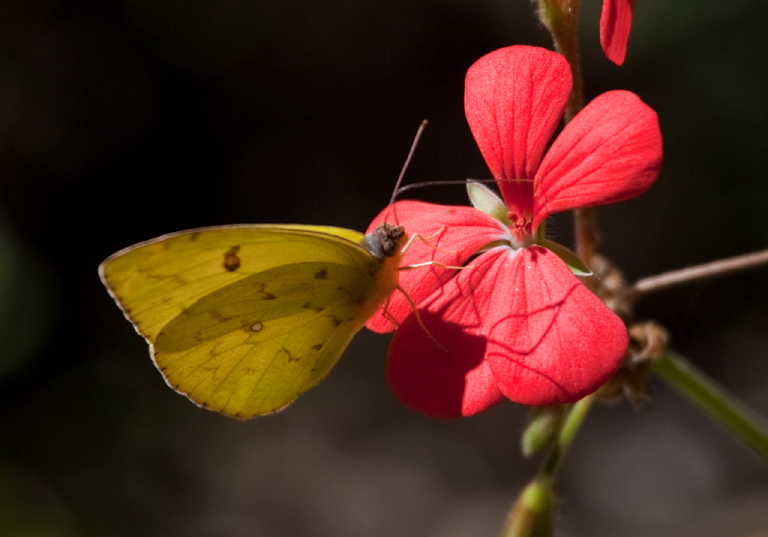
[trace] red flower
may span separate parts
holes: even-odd
[[[443,206],[414,201],[400,201],[377,217],[371,228],[389,218],[426,241],[414,240],[404,256],[404,265],[433,264],[400,273],[400,285],[418,306],[418,317],[405,297],[395,294],[385,310],[399,324],[388,353],[387,374],[394,392],[409,406],[431,415],[449,417],[478,413],[505,397],[523,404],[548,405],[575,401],[597,389],[616,371],[627,348],[625,324],[582,284],[558,255],[565,250],[544,239],[542,222],[554,212],[625,200],[646,190],[657,177],[662,156],[661,137],[655,112],[628,91],[611,91],[595,99],[569,123],[544,155],[548,141],[559,122],[572,85],[568,63],[558,54],[534,47],[516,46],[495,51],[478,60],[466,74],[465,109],[469,125],[501,192],[503,201],[478,184],[470,185],[470,194],[476,207]],[[369,329],[382,332],[392,330],[391,323],[379,313],[368,322]],[[459,271],[437,265],[466,266]]]
[[[627,47],[631,26],[635,0],[603,0],[600,24],[600,37],[601,45],[607,57],[618,65],[622,65],[625,59]]]

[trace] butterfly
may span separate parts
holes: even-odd
[[[200,406],[238,418],[245,419],[278,411],[325,378],[355,335],[398,287],[398,270],[407,237],[402,227],[384,223],[367,235],[348,229],[324,226],[267,224],[208,227],[173,233],[126,248],[109,257],[99,267],[100,278],[129,321],[149,343],[152,359],[169,386]]]

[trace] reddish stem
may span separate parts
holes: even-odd
[[[735,272],[760,267],[768,264],[768,249],[757,252],[751,253],[711,262],[695,266],[668,272],[639,280],[627,290],[625,295],[628,300],[634,300],[644,295],[674,286],[712,277],[722,276]]]
[[[553,39],[555,50],[566,58],[571,68],[573,79],[573,88],[566,107],[564,118],[565,123],[569,122],[580,111],[584,108],[584,85],[581,72],[577,30],[580,6],[580,0],[540,0],[539,11],[542,21],[549,30]],[[593,209],[589,208],[574,210],[574,221],[575,243],[577,256],[589,266],[599,240]]]

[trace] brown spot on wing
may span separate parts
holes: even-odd
[[[258,284],[258,289],[254,291],[256,294],[260,294],[264,295],[260,298],[263,300],[272,300],[277,299],[275,295],[267,291],[267,283],[262,282]]]
[[[240,249],[239,245],[229,248],[224,254],[224,260],[223,265],[224,269],[231,273],[241,267],[241,262],[240,258],[236,255]]]
[[[306,302],[302,304],[302,308],[311,310],[317,313],[323,312],[324,308],[325,307],[314,305],[310,302]]]
[[[296,362],[300,360],[302,358],[299,356],[297,356],[291,353],[287,348],[283,347],[278,351],[284,353],[287,357],[287,361],[290,362]]]
[[[223,322],[231,319],[231,317],[221,313],[220,311],[216,310],[211,310],[209,316],[210,314],[211,319],[219,322]]]

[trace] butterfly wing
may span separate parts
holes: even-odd
[[[319,226],[250,225],[199,229],[168,235],[128,248],[108,258],[100,267],[101,278],[136,329],[150,343],[153,359],[170,386],[200,405],[241,419],[277,411],[324,378],[357,332],[397,285],[397,264],[375,257],[359,244],[365,236],[351,230]]]

